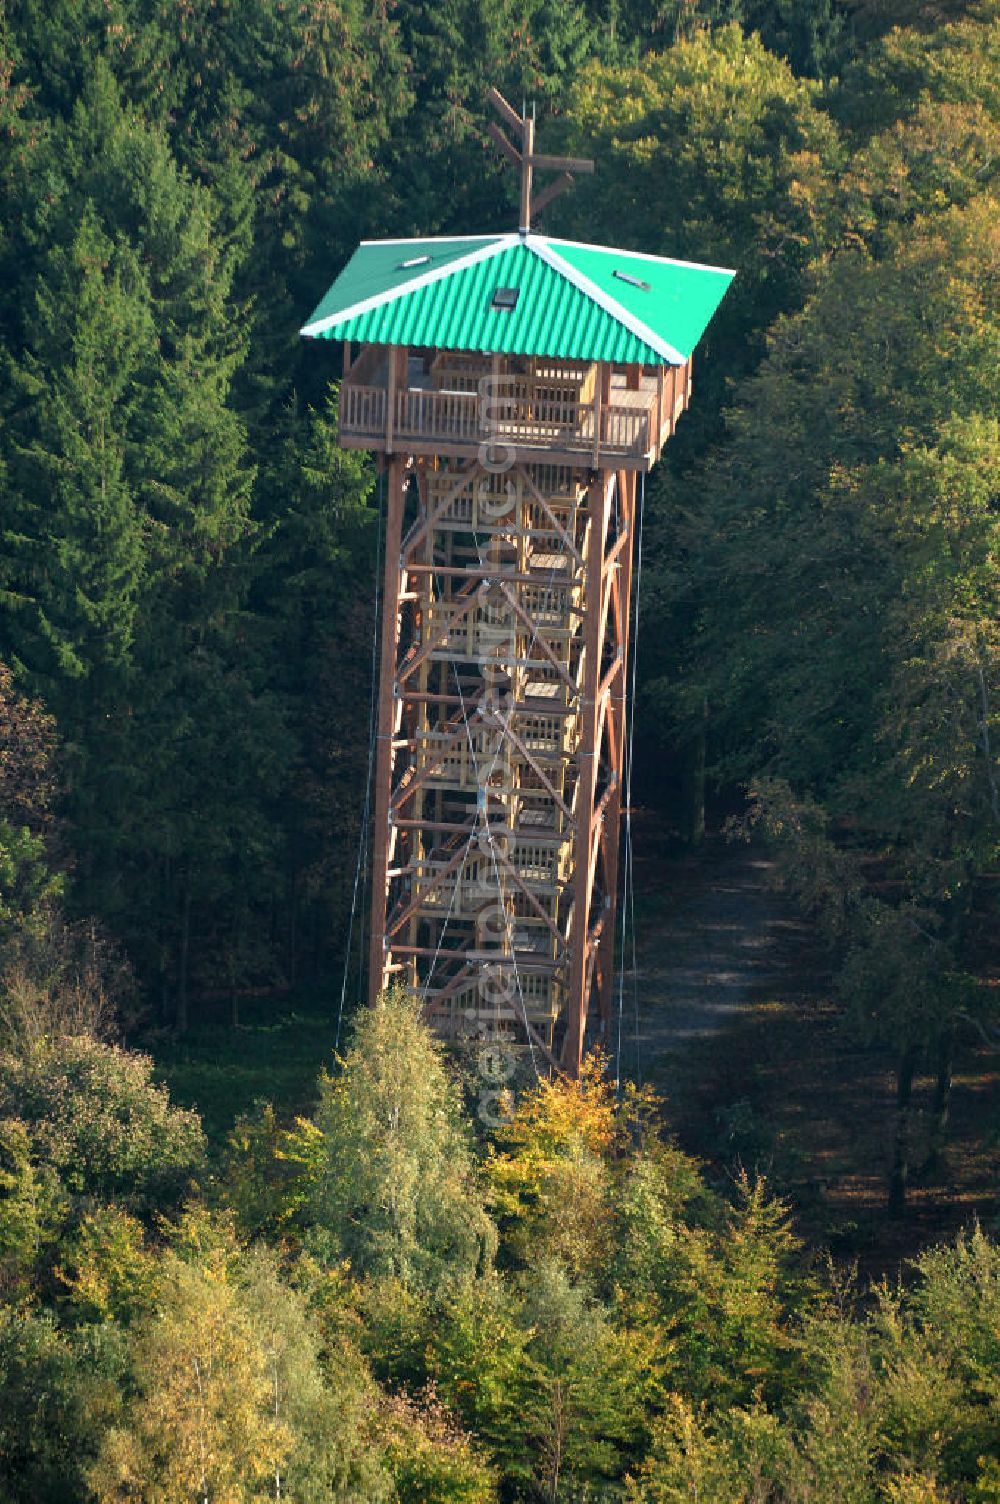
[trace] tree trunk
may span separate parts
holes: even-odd
[[[948,1131],[953,1078],[954,1052],[954,1031],[950,1028],[943,1031],[937,1039],[935,1084],[931,1108],[931,1118],[928,1151],[923,1168],[924,1173],[934,1173],[940,1166]]]
[[[246,983],[248,976],[246,964],[246,953],[247,927],[249,916],[249,905],[241,898],[234,918],[228,962],[228,974],[231,1008],[231,1026],[235,1031],[240,1025],[240,1009],[239,990],[241,983]]]
[[[696,847],[702,843],[705,833],[706,744],[707,720],[707,700],[703,706],[703,713],[701,723],[696,734],[686,749],[684,779],[684,816],[685,834],[689,845]]]
[[[158,933],[157,960],[159,971],[159,1024],[168,1029],[176,1014],[171,971],[171,953],[168,939],[169,921],[164,921]],[[160,912],[165,916],[172,913],[175,900],[173,889],[173,871],[169,856],[164,855],[162,862],[160,881]]]
[[[179,1033],[186,1033],[188,1026],[188,979],[192,898],[191,886],[189,882],[185,886],[182,908],[176,1015],[176,1026]]]
[[[299,942],[298,919],[298,873],[294,871],[289,886],[289,909],[287,947],[288,959],[288,977],[290,987],[294,988],[298,980],[298,948]]]
[[[916,1046],[908,1046],[902,1051],[897,1068],[896,1119],[893,1161],[889,1179],[888,1210],[891,1217],[901,1217],[906,1212],[906,1197],[909,1173],[911,1126],[911,1105],[913,1081],[917,1060]]]

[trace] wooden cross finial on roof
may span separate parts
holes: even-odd
[[[521,146],[519,150],[496,123],[491,121],[487,127],[489,135],[508,159],[520,170],[521,180],[519,227],[521,234],[526,234],[530,228],[532,213],[539,214],[549,202],[575,182],[574,174],[594,172],[594,160],[536,154],[534,150],[534,111],[521,117],[495,87],[489,90],[487,99],[505,123],[520,135]],[[533,174],[535,169],[559,171],[560,176],[552,182],[532,202]]]

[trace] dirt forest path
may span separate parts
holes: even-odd
[[[683,1095],[693,1047],[700,1056],[711,1037],[731,1031],[766,993],[784,991],[801,967],[810,932],[793,905],[774,888],[774,862],[759,848],[711,835],[696,855],[665,862],[647,854],[656,837],[640,828],[636,845],[637,941],[637,981],[625,985],[622,1055],[624,1068],[669,1096]]]
[[[963,1041],[957,1058],[948,1149],[938,1173],[913,1179],[906,1218],[890,1224],[885,1217],[885,1180],[895,1122],[893,1056],[884,1046],[863,1044],[849,1027],[831,986],[831,957],[800,910],[774,885],[774,863],[765,850],[712,833],[695,853],[665,856],[666,844],[653,816],[638,814],[635,822],[637,967],[634,983],[627,965],[623,995],[621,1061],[622,1075],[651,1086],[663,1097],[666,1123],[681,1145],[725,1175],[737,1164],[763,1172],[794,1209],[796,1224],[809,1243],[859,1261],[864,1272],[877,1274],[898,1268],[899,1261],[978,1217],[987,1224],[999,1214],[997,1183],[1000,1116],[995,1088],[1000,1072],[1000,1056],[973,1037]],[[915,1164],[927,1130],[932,1081],[922,1074],[914,1090]],[[617,1007],[612,1022],[613,1045],[617,1034]]]

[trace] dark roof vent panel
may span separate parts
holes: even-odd
[[[616,268],[613,272],[614,277],[632,286],[644,291],[651,291],[651,284],[641,279]]]

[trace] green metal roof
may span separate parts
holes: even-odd
[[[480,238],[363,242],[301,331],[306,336],[366,343],[533,355],[634,364],[681,364],[689,357],[733,278],[732,271],[532,235],[509,234]],[[498,288],[517,288],[516,306],[508,310],[493,307],[493,297]]]
[[[656,320],[654,325],[685,358],[690,356],[733,278],[733,273],[699,265],[634,254],[626,254],[614,249],[552,240],[550,247],[555,253],[636,318],[645,321]],[[646,283],[649,291],[624,280],[618,273]]]
[[[417,243],[392,241],[363,243],[326,294],[312,316],[311,323],[322,320],[353,304],[400,289],[422,275],[449,265],[456,260],[495,242],[497,237],[442,239]],[[417,261],[416,267],[405,263]]]

